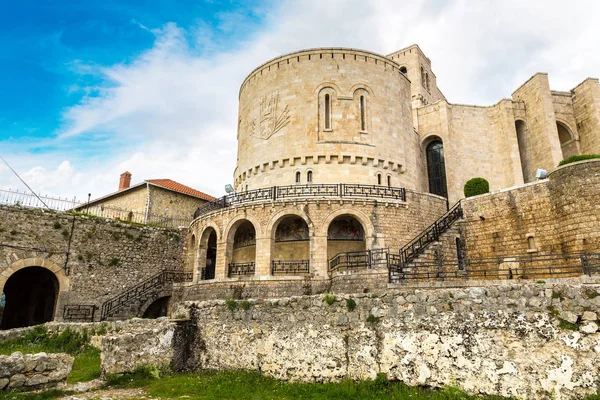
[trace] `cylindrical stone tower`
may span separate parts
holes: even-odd
[[[417,136],[413,130],[409,80],[399,71],[399,65],[384,56],[360,50],[335,48],[322,48],[301,51],[276,58],[255,69],[241,85],[239,103],[238,156],[234,179],[236,192],[278,185],[337,183],[354,183],[414,188],[416,179],[416,161]]]

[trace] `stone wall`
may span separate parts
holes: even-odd
[[[66,381],[66,377],[70,373],[73,363],[73,357],[67,354],[48,354],[44,353],[32,354],[23,354],[19,352],[15,352],[9,356],[0,355],[0,389],[10,389],[33,390],[39,389],[45,387],[55,386]]]
[[[422,289],[402,289],[372,294],[338,295],[330,306],[322,295],[251,301],[248,310],[242,309],[240,302],[232,312],[223,300],[185,303],[177,313],[190,312],[196,333],[188,336],[194,342],[186,344],[187,362],[182,369],[239,369],[256,370],[279,379],[295,381],[336,381],[344,378],[371,379],[379,373],[386,373],[389,379],[400,380],[409,385],[457,386],[473,394],[495,394],[529,399],[576,398],[595,393],[600,384],[600,337],[597,310],[600,306],[600,280],[572,279],[545,283],[541,281],[524,284],[500,282],[472,288]]]
[[[186,230],[168,230],[128,224],[97,218],[92,218],[18,207],[0,206],[0,285],[4,286],[12,274],[27,267],[42,267],[52,272],[58,279],[59,291],[54,313],[55,319],[61,319],[65,305],[74,304],[94,305],[100,307],[103,302],[148,278],[166,269],[181,269],[185,252]]]
[[[531,253],[538,254],[588,251],[596,253],[600,252],[600,164],[598,160],[574,163],[558,168],[550,175],[550,179],[505,191],[470,198],[463,201],[465,220],[463,224],[469,258],[484,258]],[[530,250],[527,240],[530,236],[534,236],[535,248]]]
[[[186,220],[191,220],[197,208],[206,202],[206,200],[168,190],[154,185],[149,185],[150,197],[149,214],[155,216],[165,216],[171,218]]]
[[[146,214],[148,205],[148,185],[145,184],[140,186],[106,199],[93,203],[93,206],[102,206],[119,209],[119,210],[132,211],[144,215]],[[85,211],[85,206],[81,206],[78,210]],[[126,219],[126,217],[122,217],[122,219]]]

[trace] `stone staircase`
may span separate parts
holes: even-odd
[[[400,255],[397,261],[390,264],[389,278],[390,282],[398,282],[409,277],[413,279],[434,279],[437,273],[447,267],[456,270],[459,263],[459,247],[464,249],[460,233],[460,228],[456,223],[462,219],[463,213],[460,200],[440,218],[400,250]]]

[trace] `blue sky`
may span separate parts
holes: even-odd
[[[96,197],[115,190],[119,173],[127,169],[133,173],[133,182],[155,178],[170,178],[215,195],[222,194],[224,184],[231,182],[236,156],[237,95],[240,83],[252,69],[276,55],[309,47],[339,46],[361,48],[385,54],[418,42],[432,61],[438,84],[450,102],[487,105],[509,96],[515,88],[537,71],[549,72],[552,89],[568,90],[589,76],[600,77],[600,54],[597,50],[599,2],[579,0],[576,7],[557,0],[478,2],[463,0],[430,0],[399,2],[392,0],[282,0],[265,2],[168,0],[134,1],[42,1],[20,0],[0,4],[0,152],[37,192],[84,198],[89,191]],[[0,165],[0,188],[24,188],[8,170]]]

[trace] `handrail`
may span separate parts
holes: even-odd
[[[255,201],[266,200],[274,201],[280,199],[304,197],[351,197],[374,198],[383,198],[398,199],[406,202],[406,192],[405,188],[383,186],[379,185],[345,184],[320,184],[277,186],[246,191],[232,193],[204,204],[195,210],[194,219],[213,211]]]
[[[410,241],[404,246],[399,251],[402,263],[405,264],[411,261],[419,255],[423,250],[425,246],[434,241],[438,240],[440,235],[444,233],[451,225],[454,222],[463,216],[463,211],[460,199],[456,204],[437,220],[422,232]]]
[[[193,274],[190,272],[174,270],[165,270],[143,281],[122,293],[104,302],[101,307],[101,321],[113,315],[115,311],[153,289],[161,286],[166,283],[181,282],[188,282],[192,280]]]

